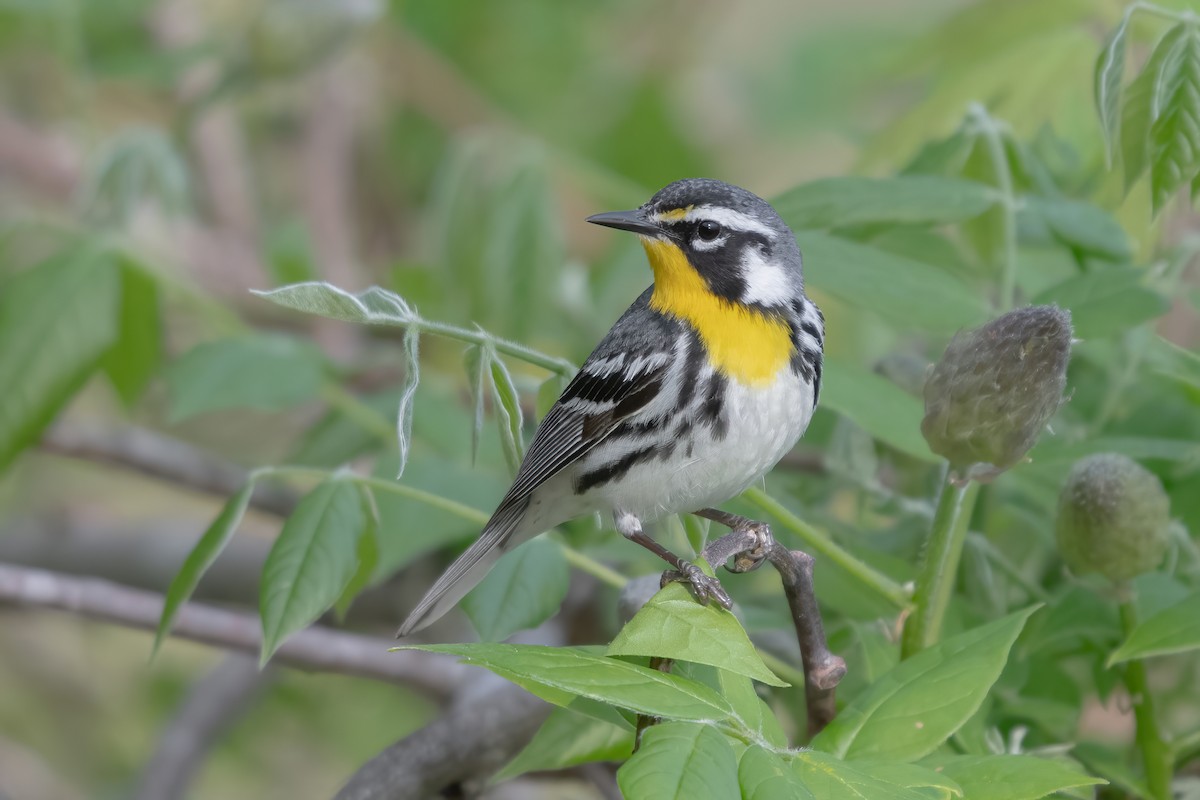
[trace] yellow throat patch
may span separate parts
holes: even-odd
[[[720,372],[746,385],[759,385],[771,382],[790,359],[792,347],[789,329],[784,323],[714,294],[677,245],[643,237],[642,242],[653,270],[655,283],[649,306],[655,310],[686,321],[695,328],[707,349],[710,364]]]

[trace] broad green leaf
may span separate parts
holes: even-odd
[[[948,777],[922,765],[907,763],[854,761],[853,766],[862,772],[887,783],[928,794],[941,800],[949,800],[969,797],[957,783]]]
[[[672,670],[675,674],[692,679],[712,688],[728,701],[736,718],[741,722],[743,727],[761,741],[778,748],[786,748],[788,744],[787,737],[774,713],[758,694],[752,680],[744,675],[693,662],[682,661],[675,663]]]
[[[152,649],[152,657],[156,654],[167,636],[180,608],[187,602],[205,573],[232,538],[245,513],[254,488],[253,482],[248,482],[231,497],[188,555],[179,571],[173,579],[166,593],[163,608]]]
[[[758,746],[751,746],[742,754],[738,767],[738,781],[741,791],[741,800],[816,800],[815,796],[803,785],[795,771],[780,755]]]
[[[617,772],[618,785],[626,800],[728,800],[739,797],[737,757],[729,742],[713,726],[676,722],[668,722],[653,726],[645,732],[639,749]]]
[[[529,743],[496,777],[495,781],[503,781],[527,772],[559,770],[594,761],[623,761],[631,756],[635,732],[629,728],[602,721],[561,706],[553,710]]]
[[[826,729],[813,740],[812,746],[843,758],[913,761],[929,754],[957,730],[979,707],[1004,667],[1009,651],[1027,619],[1037,608],[1030,608],[955,636],[902,662],[851,702]]]
[[[794,188],[777,197],[772,203],[786,223],[795,230],[848,227],[865,224],[944,224],[968,219],[985,211],[996,202],[997,195],[991,188],[975,182],[937,176],[913,174],[887,178],[873,178],[850,176],[817,180]]]
[[[1135,659],[1184,652],[1200,648],[1200,593],[1196,593],[1139,623],[1124,642],[1109,656],[1109,665]]]
[[[286,637],[310,624],[335,603],[355,574],[358,561],[357,545],[367,523],[358,489],[352,482],[335,477],[324,482],[302,499],[284,525],[264,564],[260,596],[260,609],[263,625],[262,663],[266,662]]]
[[[616,659],[593,654],[577,648],[481,643],[460,645],[430,645],[396,649],[414,649],[458,655],[464,662],[486,667],[556,705],[566,705],[575,697],[584,697],[628,709],[637,713],[689,721],[709,721],[727,719],[732,712],[728,703],[711,689],[697,682]]]
[[[869,767],[861,767],[857,764],[843,762],[829,755],[813,750],[796,752],[791,764],[793,773],[814,797],[844,800],[929,800],[929,796],[923,792],[876,777],[869,772]]]
[[[524,451],[523,438],[523,416],[518,393],[508,370],[502,359],[493,350],[489,350],[490,364],[489,365],[495,412],[499,429],[501,443],[511,474],[515,475],[520,466]]]
[[[1103,784],[1104,780],[1083,774],[1058,761],[1023,755],[992,755],[986,756],[946,755],[927,758],[921,764],[955,781],[969,800],[1035,800],[1066,789]]]
[[[1151,152],[1151,128],[1161,111],[1156,102],[1156,92],[1169,55],[1185,32],[1184,26],[1180,25],[1173,28],[1157,43],[1153,52],[1140,73],[1125,90],[1120,137],[1123,164],[1124,188],[1126,194],[1144,171],[1150,160]]]
[[[359,494],[364,507],[366,521],[356,545],[357,566],[354,574],[333,606],[338,620],[344,620],[346,614],[356,597],[371,583],[379,563],[379,521],[372,496],[369,488],[359,485]]]
[[[376,287],[372,287],[358,294],[353,294],[325,282],[307,282],[281,287],[267,291],[252,290],[252,293],[285,307],[333,319],[371,324],[406,327],[416,319],[416,311],[397,294]]]
[[[609,646],[607,654],[623,656],[655,656],[710,665],[775,686],[788,686],[765,666],[741,625],[731,613],[712,604],[699,604],[681,582],[668,585],[655,594],[620,631]]]
[[[816,289],[828,292],[852,306],[876,313],[897,324],[903,332],[918,330],[947,332],[977,324],[986,317],[980,296],[966,284],[938,268],[915,260],[894,255],[882,250],[822,233],[809,231],[797,235],[803,255],[806,280]]]
[[[118,337],[119,273],[111,254],[72,249],[0,284],[0,387],[0,470],[4,469],[20,451],[33,442],[93,372],[101,358]]]
[[[171,397],[169,419],[174,423],[205,412],[241,407],[265,410],[278,410],[292,407],[315,397],[321,386],[324,364],[319,351],[303,341],[276,335],[256,335],[223,339],[199,345],[168,365],[165,376]]]
[[[405,374],[397,411],[397,440],[399,457],[396,478],[400,478],[406,468],[411,445],[414,401],[420,378],[419,348],[420,338],[420,331],[418,327],[412,326],[406,330],[403,338]]]
[[[1130,244],[1125,231],[1113,217],[1101,209],[1089,203],[1059,198],[1030,197],[1025,198],[1022,214],[1034,216],[1045,224],[1051,235],[1059,242],[1074,250],[1115,262],[1125,262],[1131,258]]]
[[[877,439],[921,460],[936,461],[921,434],[920,426],[924,413],[922,402],[882,376],[840,359],[826,358],[820,400],[822,405],[848,418]]]
[[[472,430],[471,435],[471,462],[473,466],[477,463],[478,452],[484,421],[485,392],[484,387],[487,375],[488,362],[482,345],[472,345],[464,351],[464,365],[473,406]]]
[[[570,580],[569,569],[559,545],[543,537],[537,537],[502,557],[479,585],[464,598],[462,606],[483,641],[500,641],[520,630],[536,627],[557,612],[568,590]]]
[[[1154,108],[1156,112],[1150,128],[1150,162],[1153,206],[1156,213],[1180,187],[1190,182],[1200,171],[1200,28],[1193,22],[1184,22],[1179,25],[1184,31],[1165,58],[1162,72],[1156,84]]]
[[[285,463],[334,468],[349,462],[366,452],[379,450],[383,442],[382,433],[369,426],[355,413],[348,413],[346,409],[331,407],[317,422],[306,429]],[[398,407],[398,395],[394,387],[382,391],[356,397],[360,404],[371,410],[386,422]],[[386,476],[393,477],[394,471]]]
[[[1120,132],[1120,103],[1125,64],[1127,37],[1131,12],[1127,12],[1109,37],[1097,58],[1094,75],[1094,87],[1096,107],[1100,118],[1108,162],[1111,166],[1115,149],[1119,142]]]
[[[1165,438],[1108,436],[1092,438],[1081,442],[1066,442],[1043,436],[1043,444],[1038,445],[1030,455],[1034,466],[1057,464],[1072,462],[1086,455],[1099,452],[1117,452],[1135,459],[1159,459],[1182,462],[1187,462],[1200,458],[1200,442]]]
[[[126,257],[121,262],[121,294],[117,341],[102,359],[101,366],[124,403],[129,407],[135,402],[159,365],[161,358],[161,328],[157,282],[141,266]]]
[[[1108,269],[1094,269],[1066,280],[1041,292],[1030,303],[1035,305],[1056,304],[1071,311],[1071,321],[1076,335],[1083,339],[1098,338],[1122,332],[1165,313],[1171,304],[1166,297],[1143,285],[1144,273],[1137,269],[1112,268]]]

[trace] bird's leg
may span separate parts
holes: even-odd
[[[635,515],[619,511],[614,514],[615,527],[624,537],[654,553],[673,567],[679,574],[681,581],[689,584],[698,600],[703,604],[713,599],[727,609],[732,609],[732,600],[716,578],[705,574],[700,567],[674,554],[644,533],[640,520]]]
[[[733,541],[727,547],[723,544],[729,537],[723,537],[713,542],[705,550],[706,560],[715,567],[723,564],[731,555],[735,557],[733,565],[728,567],[730,572],[739,573],[755,570],[765,561],[774,543],[769,524],[713,508],[706,508],[691,512],[696,516],[708,519],[730,528],[733,534],[745,534],[752,538],[744,545],[739,537],[732,537]],[[709,549],[713,550],[710,558]]]

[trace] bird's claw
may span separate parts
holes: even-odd
[[[732,565],[726,568],[732,573],[745,573],[756,569],[766,560],[770,550],[774,545],[774,540],[769,525],[765,523],[756,522],[745,529],[754,535],[757,541],[754,547],[736,555]]]
[[[697,600],[702,604],[707,604],[710,600],[714,600],[727,610],[731,610],[733,603],[732,599],[723,587],[718,579],[708,575],[697,565],[685,562],[679,570],[669,572],[664,576],[665,582],[676,581],[688,584]]]

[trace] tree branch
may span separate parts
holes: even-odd
[[[307,671],[337,673],[412,686],[439,697],[449,697],[462,684],[466,667],[420,651],[386,652],[393,643],[389,640],[346,633],[315,625],[292,636],[278,650],[272,661]],[[90,618],[150,631],[157,627],[164,599],[159,594],[127,588],[103,580],[73,577],[47,571],[0,564],[0,602],[24,607],[62,609]],[[178,637],[231,650],[254,654],[261,649],[261,628],[255,615],[188,603],[180,610],[172,634]]]
[[[226,656],[214,669],[197,681],[175,716],[158,735],[158,748],[143,770],[135,800],[181,800],[186,797],[195,775],[220,737],[252,707],[252,702],[274,675],[272,670],[259,671],[255,658],[241,653],[233,653]]]

